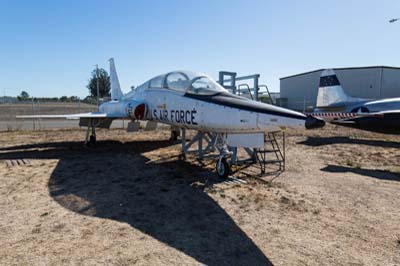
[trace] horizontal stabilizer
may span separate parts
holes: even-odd
[[[74,120],[72,119],[89,118],[117,118],[119,117],[114,117],[109,115],[105,113],[95,112],[91,112],[87,113],[71,114],[49,115],[26,115],[16,116],[17,119],[69,119]]]

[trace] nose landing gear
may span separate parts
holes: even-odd
[[[217,175],[221,178],[227,178],[231,172],[231,168],[226,158],[225,157],[221,157],[216,163],[216,169]]]
[[[181,135],[182,143],[182,147],[181,152],[182,152],[179,156],[179,160],[186,160],[186,154],[193,153],[198,153],[198,160],[201,161],[206,157],[211,158],[217,158],[215,166],[216,171],[217,175],[221,178],[226,178],[232,173],[231,168],[231,163],[233,155],[233,152],[228,149],[227,140],[228,135],[226,133],[206,132],[198,131],[196,135],[191,139],[189,143],[186,143],[186,129],[182,127],[182,137]],[[189,149],[195,142],[199,143],[197,149]],[[218,150],[219,154],[215,157],[214,151]],[[203,141],[206,142],[206,146],[203,146]]]
[[[169,140],[172,141],[177,141],[179,136],[180,136],[180,131],[175,130],[171,130],[171,134]]]
[[[229,152],[228,146],[226,140],[227,137],[226,134],[222,134],[218,133],[216,139],[215,147],[217,148],[220,154],[216,163],[216,172],[219,177],[223,178],[227,178],[231,172],[231,167],[227,159],[228,158],[233,154],[230,150]]]

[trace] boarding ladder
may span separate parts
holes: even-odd
[[[281,172],[285,171],[285,131],[273,131],[265,134],[264,137],[265,147],[262,149],[254,149],[254,154],[258,163],[260,166],[262,174],[265,174],[267,165],[272,165],[270,164],[276,165],[279,167],[278,171]]]

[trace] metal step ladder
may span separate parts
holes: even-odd
[[[264,139],[265,145],[264,149],[254,149],[254,154],[255,152],[256,159],[260,166],[262,174],[265,174],[267,165],[275,164],[279,167],[278,171],[282,172],[285,171],[285,131],[273,131],[268,133],[264,135]],[[280,144],[278,138],[280,138]]]

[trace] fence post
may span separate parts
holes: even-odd
[[[34,115],[34,98],[32,95],[32,115]],[[32,118],[33,128],[34,131],[35,129],[35,122],[34,118]]]

